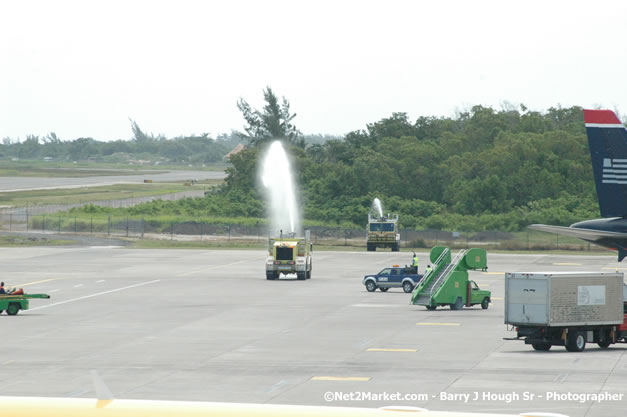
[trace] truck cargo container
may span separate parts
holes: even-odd
[[[565,346],[568,351],[584,351],[587,342],[597,343],[600,347],[605,348],[614,343],[625,342],[627,335],[627,328],[625,321],[623,273],[613,272],[516,272],[505,274],[505,324],[512,326],[517,333],[516,339],[523,339],[536,350],[547,351],[554,345]]]

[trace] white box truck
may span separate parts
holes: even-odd
[[[522,339],[536,350],[547,351],[554,345],[565,346],[569,352],[579,352],[584,350],[587,342],[596,343],[603,349],[616,342],[627,342],[627,330],[624,299],[623,295],[624,289],[623,274],[616,272],[517,272],[505,274],[505,324],[510,325],[517,333],[516,341]]]

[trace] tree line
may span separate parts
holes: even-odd
[[[553,107],[544,112],[532,111],[524,106],[495,109],[478,105],[450,117],[421,116],[412,121],[406,113],[396,113],[347,134],[344,139],[336,138],[307,144],[293,122],[294,116],[285,97],[281,102],[269,87],[263,91],[267,106],[260,110],[253,109],[242,99],[238,104],[247,124],[241,136],[248,140],[248,149],[232,157],[224,185],[200,200],[190,201],[147,203],[127,210],[139,215],[161,213],[199,216],[264,218],[267,214],[257,177],[257,168],[266,146],[274,139],[283,141],[289,153],[300,190],[300,198],[305,220],[336,224],[365,225],[374,197],[381,198],[386,212],[399,213],[401,226],[409,228],[475,231],[490,230],[519,231],[531,223],[567,225],[580,220],[599,216],[582,109],[576,106],[567,108]]]

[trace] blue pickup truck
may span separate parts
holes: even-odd
[[[397,265],[392,266],[394,267],[385,268],[378,273],[373,275],[365,275],[362,282],[369,292],[373,292],[378,288],[383,292],[387,291],[390,288],[403,288],[405,293],[411,293],[420,280],[422,279],[423,275],[414,273],[412,267],[400,267]]]

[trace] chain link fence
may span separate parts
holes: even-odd
[[[139,217],[91,216],[82,215],[78,216],[51,214],[31,214],[30,210],[0,211],[0,230],[12,232],[31,232],[77,234],[150,239],[167,239],[183,241],[202,240],[225,242],[229,241],[246,243],[265,242],[270,235],[266,225],[250,226],[231,224],[213,224],[200,221],[170,222],[159,220],[151,220]],[[469,232],[460,231],[422,230],[402,229],[400,233],[402,248],[430,248],[437,245],[443,245],[455,248],[483,247],[487,249],[520,250],[591,250],[597,247],[577,239],[529,230],[514,233],[497,231]],[[334,246],[366,247],[366,229],[314,226],[309,228],[313,243]]]

